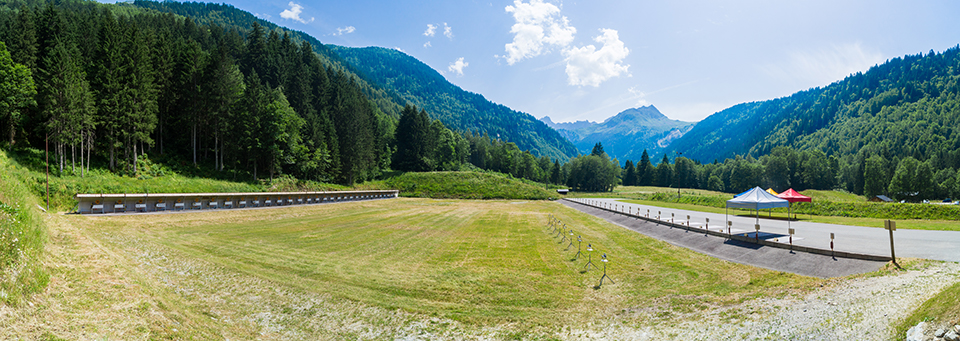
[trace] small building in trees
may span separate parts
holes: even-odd
[[[870,202],[894,202],[892,199],[884,195],[877,195],[873,197],[867,200]]]

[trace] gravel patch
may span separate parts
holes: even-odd
[[[747,301],[741,304],[713,309],[698,316],[688,316],[687,320],[671,326],[658,325],[635,328],[612,321],[601,328],[575,329],[557,336],[565,340],[589,340],[612,339],[650,340],[673,339],[691,340],[768,339],[801,340],[888,340],[904,336],[894,335],[893,324],[904,318],[925,301],[945,288],[960,280],[960,263],[932,263],[921,269],[908,271],[895,275],[838,280],[802,297],[766,298]]]

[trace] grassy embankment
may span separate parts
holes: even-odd
[[[919,307],[909,316],[896,325],[896,335],[905,335],[906,331],[920,322],[925,321],[932,322],[938,324],[946,324],[949,326],[960,324],[960,283],[957,283],[945,289],[925,302]]]
[[[49,276],[40,261],[46,239],[46,229],[34,196],[18,177],[18,168],[11,161],[4,152],[0,152],[0,304],[20,305],[28,295],[40,291],[48,284]]]
[[[960,231],[960,206],[954,205],[921,204],[911,203],[868,203],[864,197],[837,191],[827,191],[809,190],[801,193],[814,199],[812,203],[794,203],[790,211],[800,220],[824,223],[877,227],[882,227],[885,219],[897,220],[898,228]],[[733,197],[734,194],[703,190],[683,189],[678,200],[676,189],[656,187],[625,187],[621,186],[611,193],[571,193],[575,197],[608,197],[622,198],[629,202],[671,208],[718,213],[725,213],[725,201]],[[762,210],[761,215],[777,218],[786,219],[787,209],[780,208],[771,210]],[[755,211],[739,210],[730,210],[730,214],[753,215]]]

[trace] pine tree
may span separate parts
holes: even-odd
[[[428,128],[415,107],[408,104],[404,108],[399,119],[395,133],[396,143],[396,152],[394,155],[393,168],[397,170],[406,171],[425,171],[427,167],[423,162],[427,145],[425,144],[428,132]]]
[[[8,123],[10,145],[15,144],[15,136],[17,127],[20,121],[20,113],[26,106],[35,105],[34,97],[36,94],[36,88],[29,68],[21,64],[14,63],[4,43],[0,41],[0,119],[6,119]]]
[[[35,17],[32,10],[25,5],[22,4],[15,19],[9,22],[9,27],[4,41],[9,43],[8,47],[14,62],[22,64],[32,71],[32,73],[37,74],[37,67],[38,49],[37,34],[35,22]]]
[[[650,160],[649,154],[648,154],[646,148],[642,154],[640,162],[636,166],[637,171],[637,176],[636,185],[641,186],[650,186],[654,184],[655,175],[653,166]]]
[[[56,145],[57,152],[60,156],[59,169],[63,171],[64,164],[65,146],[69,145],[73,151],[71,162],[75,171],[75,147],[83,142],[84,133],[93,129],[92,118],[94,109],[92,103],[92,94],[79,64],[79,51],[72,42],[57,39],[55,45],[49,50],[44,63],[48,68],[42,72],[40,91],[43,109],[47,117],[47,132]],[[83,149],[81,145],[81,155]]]
[[[103,135],[109,152],[109,168],[114,171],[116,167],[116,149],[120,144],[121,123],[124,115],[123,106],[124,101],[123,97],[124,86],[120,74],[123,66],[124,52],[121,43],[121,33],[118,25],[112,13],[105,9],[101,14],[101,20],[98,35],[98,45],[97,54],[100,59],[96,66],[96,71],[93,83],[97,85],[96,91],[97,95],[98,121],[96,122],[104,131]]]
[[[593,148],[591,154],[591,155],[598,156],[605,154],[603,147],[601,143],[602,142],[597,142]]]
[[[622,184],[625,186],[636,186],[637,173],[633,163],[631,160],[627,160],[625,166],[625,170],[623,175]]]
[[[122,71],[120,75],[123,80],[123,101],[121,105],[123,112],[123,134],[126,159],[132,163],[132,171],[135,175],[138,171],[138,160],[140,153],[144,151],[144,143],[148,146],[153,144],[152,135],[157,123],[157,93],[154,83],[152,59],[150,53],[150,47],[152,43],[152,37],[149,32],[141,29],[131,22],[123,24],[125,32],[124,53],[126,57],[122,59]]]

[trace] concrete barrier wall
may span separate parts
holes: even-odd
[[[395,190],[374,190],[370,191],[334,191],[312,192],[263,192],[241,193],[135,193],[113,194],[78,194],[74,196],[78,203],[76,213],[83,214],[124,213],[139,213],[152,212],[244,208],[301,205],[362,200],[386,199],[398,197],[399,191]]]

